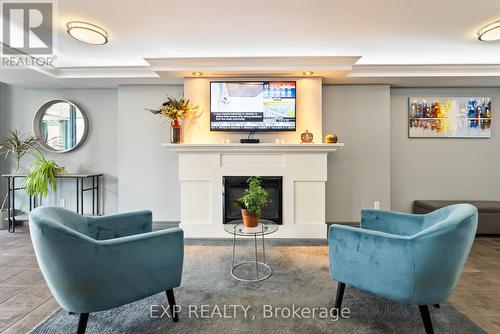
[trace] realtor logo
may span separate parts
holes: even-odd
[[[53,53],[53,2],[34,2],[4,1],[2,4],[2,25],[3,31],[2,35],[4,44],[3,53],[13,55],[18,54],[41,55],[48,55]]]

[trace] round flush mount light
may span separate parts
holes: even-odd
[[[314,74],[314,72],[312,71],[305,71],[304,70],[303,75],[308,76],[310,76]]]
[[[201,76],[204,74],[201,72],[193,72],[192,74],[195,76]]]
[[[108,34],[105,30],[98,26],[90,23],[79,21],[71,21],[66,24],[67,29],[67,33],[72,37],[79,41],[89,44],[98,45],[102,45],[108,43]]]
[[[491,41],[500,40],[500,20],[499,20],[482,27],[478,32],[478,39],[481,41]]]

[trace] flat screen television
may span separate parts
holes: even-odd
[[[210,131],[217,131],[296,131],[296,81],[256,81],[252,82],[232,81],[218,81],[210,83]]]

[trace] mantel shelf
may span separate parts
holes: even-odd
[[[265,152],[276,153],[292,152],[309,153],[327,153],[334,152],[344,147],[345,143],[325,144],[277,144],[271,143],[249,144],[234,143],[228,144],[177,144],[163,143],[162,146],[170,150],[177,152],[236,152],[240,153],[253,152],[267,153]]]

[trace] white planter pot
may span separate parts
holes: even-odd
[[[6,219],[7,219],[7,210],[5,209],[0,211],[0,230],[4,230],[7,229],[8,223]]]

